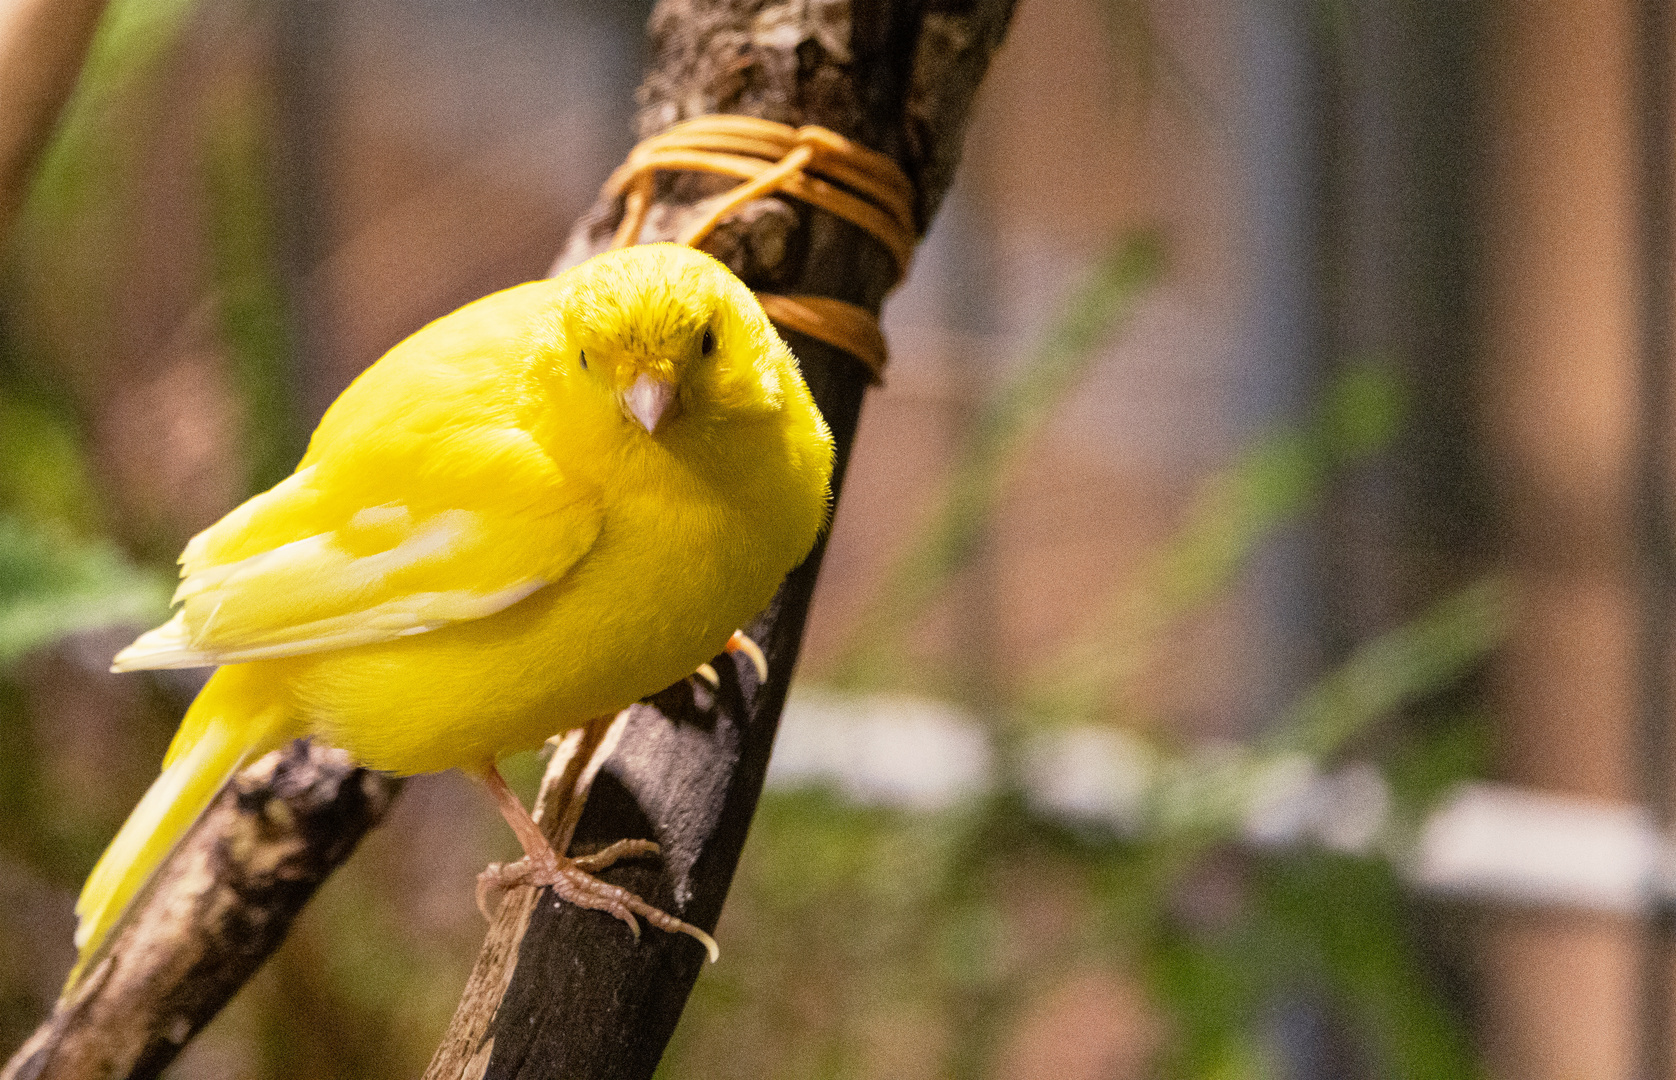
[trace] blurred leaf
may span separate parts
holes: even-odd
[[[1264,967],[1253,964],[1240,939],[1200,938],[1174,930],[1155,944],[1144,970],[1156,1001],[1165,1006],[1175,1027],[1174,1038],[1161,1063],[1160,1075],[1183,1080],[1265,1080],[1272,1075],[1255,1025],[1266,994]]]
[[[1439,999],[1434,985],[1416,961],[1408,937],[1409,922],[1401,884],[1385,861],[1314,852],[1295,857],[1267,861],[1256,870],[1255,907],[1262,931],[1275,936],[1275,950],[1294,957],[1303,975],[1323,981],[1349,1010],[1354,1027],[1366,1037],[1379,1066],[1378,1074],[1400,1080],[1470,1080],[1481,1075],[1463,1025]]]
[[[1144,118],[1156,102],[1176,108],[1199,131],[1226,131],[1225,116],[1191,75],[1179,52],[1160,29],[1160,21],[1153,0],[1104,0],[1100,8],[1114,62],[1112,68],[1125,103],[1131,110],[1131,130],[1137,137],[1145,132]],[[1135,153],[1146,152],[1137,144]]]
[[[1398,836],[1413,836],[1427,814],[1464,781],[1488,775],[1492,761],[1492,723],[1489,717],[1476,711],[1448,717],[1445,723],[1429,725],[1424,731],[1408,732],[1408,737],[1387,755],[1388,760],[1383,771],[1392,791]]]
[[[267,90],[246,80],[236,80],[205,105],[207,114],[204,155],[211,265],[220,330],[241,389],[246,412],[243,440],[250,471],[248,488],[253,492],[267,489],[290,473],[306,447],[308,432],[297,407],[290,363],[290,325],[280,268],[277,214],[272,187],[272,103]]]
[[[111,287],[114,259],[133,239],[139,218],[134,213],[134,173],[155,140],[161,113],[146,110],[141,85],[156,72],[196,6],[196,0],[112,0],[95,34],[76,88],[47,147],[10,234],[5,260],[16,318],[7,330],[25,345],[32,361],[50,354],[54,381],[69,381],[82,394],[91,394],[112,354],[111,341],[131,330],[115,308],[119,291]]]
[[[1022,696],[1028,714],[1059,723],[1097,718],[1112,692],[1132,681],[1169,625],[1224,594],[1263,540],[1317,504],[1333,471],[1388,447],[1401,427],[1404,396],[1393,374],[1375,365],[1351,368],[1329,387],[1314,417],[1300,428],[1280,430],[1260,439],[1204,485],[1183,529],[1142,570],[1137,581],[1120,581],[1095,624]]]
[[[64,218],[103,196],[109,183],[111,160],[95,145],[117,133],[99,131],[100,124],[113,100],[127,90],[130,80],[148,72],[174,42],[198,0],[113,0],[107,9],[88,52],[75,93],[67,107],[54,140],[44,156],[31,191],[29,217]]]
[[[1346,1019],[1372,1059],[1374,1075],[1399,1080],[1469,1080],[1481,1074],[1463,1026],[1438,997],[1435,986],[1412,954],[1402,887],[1387,862],[1308,850],[1251,862],[1246,876],[1249,887],[1236,923],[1218,929],[1167,923],[1146,952],[1145,971],[1151,991],[1175,1024],[1175,1037],[1163,1063],[1162,1074],[1176,1078],[1272,1076],[1273,1005],[1278,1001],[1326,993],[1334,1014]]]
[[[1299,752],[1320,758],[1336,752],[1347,739],[1406,703],[1455,683],[1500,643],[1508,627],[1507,595],[1504,583],[1494,578],[1480,581],[1443,600],[1419,618],[1386,633],[1359,648],[1344,664],[1308,688],[1262,743],[1265,750],[1278,753]]]
[[[1043,427],[1052,410],[1096,359],[1098,348],[1133,314],[1140,299],[1163,275],[1164,258],[1160,240],[1149,232],[1131,235],[1110,252],[1068,302],[1032,357],[987,401],[974,422],[970,439],[954,466],[949,484],[935,512],[917,539],[882,580],[848,647],[835,664],[830,680],[838,686],[872,685],[887,681],[898,668],[900,633],[973,557],[985,525],[1011,478],[1011,468],[1021,449]]]
[[[166,614],[171,587],[163,577],[134,568],[113,546],[103,542],[80,541],[46,528],[33,526],[13,516],[0,513],[0,664],[8,664],[30,651],[72,633],[124,622],[145,623],[159,620]]]
[[[0,512],[9,511],[29,520],[60,522],[81,534],[94,528],[96,499],[82,452],[80,437],[68,417],[68,409],[45,394],[27,392],[19,383],[25,381],[12,364],[0,363],[0,460],[6,463],[0,474]]]

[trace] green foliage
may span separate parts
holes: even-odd
[[[1442,601],[1415,620],[1395,628],[1359,648],[1349,660],[1311,686],[1293,704],[1263,744],[1272,751],[1327,756],[1337,751],[1346,741],[1378,719],[1389,716],[1407,702],[1447,689],[1475,668],[1505,635],[1509,613],[1504,584],[1491,578],[1472,585]]]
[[[1298,848],[1255,857],[1232,848],[1241,827],[1233,796],[1274,759],[1180,760],[1154,798],[1199,812],[1145,814],[1141,830],[1126,837],[1066,828],[1006,792],[932,814],[855,806],[824,790],[771,791],[765,795],[720,931],[728,962],[703,974],[659,1076],[872,1076],[881,1043],[894,1047],[908,1023],[920,1048],[918,1076],[992,1076],[1027,1002],[1093,966],[1129,972],[1142,980],[1171,1033],[1155,1064],[1161,1078],[1260,1080],[1283,1075],[1274,1056],[1272,1021],[1280,1001],[1322,1002],[1356,1036],[1373,1075],[1398,1080],[1467,1080],[1480,1072],[1460,1022],[1441,998],[1410,942],[1416,911],[1388,859]],[[1396,784],[1399,800],[1425,799],[1482,762],[1458,739],[1421,740],[1410,749],[1406,773],[1429,780]],[[1048,934],[1040,929],[1042,903],[1081,914]],[[1206,914],[1196,896],[1231,890],[1232,905]],[[1214,793],[1222,812],[1205,812],[1205,795]]]
[[[1159,280],[1165,266],[1160,241],[1149,232],[1126,237],[1090,273],[1026,364],[984,404],[972,426],[969,441],[954,466],[948,486],[932,518],[908,551],[882,580],[863,622],[870,633],[856,637],[827,678],[836,686],[875,685],[901,677],[900,651],[895,646],[902,629],[973,559],[979,539],[1009,481],[1018,456],[1045,423],[1055,406],[1087,371],[1102,344],[1133,315],[1138,300]]]
[[[132,566],[109,542],[78,540],[61,530],[30,524],[12,515],[0,514],[0,665],[8,664],[30,651],[72,633],[120,623],[151,623],[166,614],[171,586],[162,576]]]
[[[99,532],[102,523],[86,464],[75,406],[64,389],[21,358],[16,342],[4,342],[0,375],[0,500],[0,665],[71,633],[113,624],[153,622],[167,612],[168,575],[138,568]],[[269,486],[288,472],[303,449],[285,365],[289,349],[277,258],[267,141],[270,102],[247,86],[206,103],[204,153],[211,268],[225,342],[249,412],[248,435],[253,489]],[[98,251],[101,245],[75,243],[96,221],[120,214],[136,133],[118,119],[119,106],[157,66],[196,9],[195,0],[115,0],[98,28],[74,96],[38,171],[21,216],[16,266],[30,266],[59,285],[54,302],[76,310],[78,325],[114,325],[104,307],[103,270],[75,264],[74,252]]]
[[[112,0],[91,42],[75,92],[39,168],[23,217],[26,222],[64,225],[79,215],[104,209],[120,176],[111,167],[126,158],[112,158],[113,141],[122,137],[110,124],[112,105],[132,89],[134,81],[150,71],[176,39],[198,0]]]
[[[934,1029],[950,986],[965,984],[995,954],[982,924],[940,907],[941,887],[957,858],[962,830],[946,817],[859,807],[825,791],[813,790],[765,797],[753,825],[750,853],[741,864],[723,923],[749,929],[730,937],[723,963],[705,970],[658,1076],[847,1077],[865,1075],[878,1046],[901,1038],[907,1021],[921,1040]]]
[[[938,1072],[973,1078],[991,1073],[1005,1034],[1029,994],[1094,961],[1139,974],[1172,1032],[1157,1065],[1165,1077],[1259,1080],[1278,1075],[1271,1019],[1282,1000],[1321,999],[1356,1038],[1374,1075],[1401,1079],[1476,1077],[1479,1068],[1460,1022],[1440,997],[1410,944],[1411,910],[1393,866],[1428,809],[1453,785],[1483,766],[1483,726],[1475,715],[1436,716],[1423,731],[1405,726],[1380,741],[1395,807],[1367,855],[1293,849],[1268,856],[1233,856],[1253,801],[1281,770],[1319,770],[1377,728],[1452,691],[1503,638],[1509,616],[1504,586],[1494,578],[1475,582],[1363,644],[1297,696],[1253,742],[1196,754],[1157,748],[1135,831],[1121,838],[1073,831],[1040,816],[1016,788],[1023,728],[1105,722],[1171,628],[1229,594],[1267,540],[1316,510],[1346,470],[1389,450],[1402,430],[1406,394],[1387,368],[1354,364],[1326,388],[1312,417],[1258,438],[1204,485],[1183,527],[1132,578],[1114,583],[1102,614],[1014,699],[987,704],[1003,789],[979,803],[936,816],[849,812],[807,794],[768,794],[739,885],[751,926],[806,923],[816,909],[851,911],[890,927],[925,927],[924,938],[839,968],[886,985],[916,987],[906,1008],[946,1032]],[[971,561],[1021,450],[1158,276],[1162,262],[1154,240],[1142,236],[1121,244],[1066,309],[1031,362],[984,406],[936,514],[887,578],[834,680],[851,688],[915,683],[900,667],[903,632]],[[1026,957],[1010,956],[1007,942],[1021,934],[1000,897],[1017,884],[1020,866],[1063,875],[1089,914],[1065,940]],[[688,1026],[702,1025],[724,997],[728,1025],[750,1015],[751,986],[785,988],[797,979],[751,945],[753,982],[713,996],[702,979]],[[1220,917],[1183,917],[1181,899],[1202,890],[1207,872],[1233,882],[1237,897]],[[908,869],[869,858],[934,824],[948,837]],[[860,1072],[839,1043],[813,1074],[839,1076]],[[695,1044],[677,1039],[666,1076],[705,1056]],[[767,1062],[752,1075],[802,1075]],[[866,933],[852,925],[812,935]]]
[[[1114,688],[1126,687],[1138,674],[1169,627],[1229,591],[1262,542],[1315,507],[1338,471],[1388,447],[1400,428],[1403,406],[1402,390],[1388,372],[1376,367],[1351,368],[1328,388],[1314,417],[1301,426],[1274,431],[1257,439],[1230,465],[1205,481],[1182,529],[1150,559],[1134,580],[1115,583],[1103,611],[1079,639],[1071,643],[1023,696],[1023,709],[1039,719],[1058,722],[1087,721],[1100,715]]]
[[[112,257],[132,239],[135,172],[155,132],[156,116],[132,116],[139,90],[154,73],[196,6],[195,0],[112,0],[94,35],[76,88],[41,159],[26,198],[9,233],[6,270],[15,308],[32,312],[32,321],[50,326],[30,348],[62,354],[51,381],[67,383],[84,395],[96,393],[102,366],[110,360],[110,342],[127,330],[116,307],[110,276],[118,260]],[[14,340],[21,335],[19,326],[6,327]]]
[[[1403,1080],[1467,1080],[1480,1074],[1460,1024],[1439,998],[1408,943],[1410,908],[1388,861],[1311,852],[1262,862],[1254,872],[1255,911],[1266,917],[1258,927],[1269,939],[1268,954],[1292,959],[1292,970],[1277,968],[1295,982],[1323,984],[1344,1007],[1357,1030],[1365,1034],[1379,1074]]]
[[[272,101],[254,86],[240,86],[216,102],[209,103],[203,154],[212,274],[222,339],[240,385],[247,416],[243,440],[250,473],[249,490],[266,490],[290,473],[306,448],[307,432],[301,417],[290,362],[292,347],[284,283],[280,274],[277,214],[272,190]]]
[[[14,341],[0,341],[0,457],[7,465],[0,473],[0,667],[72,633],[122,623],[151,622],[166,613],[171,586],[165,576],[136,567],[113,543],[98,534],[101,523],[74,407],[64,389],[20,360]],[[111,103],[133,79],[149,68],[178,31],[191,0],[115,0],[101,22],[65,116],[39,168],[20,218],[21,249],[67,249],[66,232],[79,229],[84,216],[112,213],[123,157],[113,151],[122,135],[108,120]],[[90,308],[81,314],[86,323],[99,320],[100,273],[81,276]]]
[[[1244,870],[1248,889],[1240,916],[1232,925],[1206,930],[1169,925],[1149,952],[1148,976],[1155,993],[1178,1022],[1179,1036],[1162,1063],[1165,1077],[1264,1077],[1276,1075],[1260,1034],[1268,1011],[1285,995],[1301,1001],[1324,996],[1364,1040],[1363,1050],[1375,1075],[1400,1080],[1467,1080],[1480,1074],[1458,1021],[1439,1000],[1407,940],[1410,910],[1387,862],[1320,852],[1303,852],[1252,862]]]
[[[83,534],[95,528],[94,497],[78,434],[63,405],[28,384],[10,365],[0,364],[0,460],[6,463],[0,471],[0,508],[8,508],[31,520],[59,522]]]

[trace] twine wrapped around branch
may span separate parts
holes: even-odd
[[[1010,19],[1014,0],[978,0],[933,8],[891,0],[869,5],[744,4],[728,0],[658,0],[651,22],[651,65],[641,92],[644,118],[763,112],[820,126],[792,127],[728,115],[703,118],[717,127],[695,148],[650,141],[613,178],[619,185],[575,229],[561,261],[601,251],[626,215],[640,219],[625,235],[637,239],[652,209],[673,209],[695,244],[747,201],[778,193],[794,201],[791,243],[765,244],[758,272],[785,290],[762,298],[773,319],[799,338],[799,361],[838,444],[838,490],[856,431],[868,375],[882,371],[886,350],[871,308],[903,275],[917,235],[945,194],[958,159],[973,96]],[[283,937],[282,926],[387,805],[394,784],[323,748],[298,744],[225,791],[188,842],[194,857],[173,859],[123,932],[148,941],[146,949],[112,946],[130,964],[143,954],[154,979],[104,977],[75,1008],[58,1012],[10,1061],[6,1075],[35,1080],[154,1077]],[[629,710],[616,753],[565,752],[565,763],[604,762],[585,807],[571,804],[551,819],[586,851],[628,836],[657,838],[661,858],[619,863],[608,879],[707,929],[715,926],[755,808],[821,560],[819,546],[749,630],[768,656],[769,678],[760,683],[752,665],[718,657],[715,691],[684,682]],[[503,904],[450,1033],[429,1073],[439,1078],[565,1077],[569,1080],[643,1080],[652,1076],[704,958],[685,937],[601,933],[596,913],[532,900],[531,906]],[[270,850],[246,842],[252,829],[275,841],[299,832],[288,867],[309,863],[308,875],[285,874],[284,888],[250,889],[246,858]],[[654,173],[690,169],[732,176],[743,183],[695,208],[667,202]],[[223,919],[178,918],[179,903],[226,896]],[[892,153],[885,155],[839,138],[836,128]],[[270,928],[263,935],[223,933],[232,926]],[[548,795],[567,789],[569,772],[562,769]],[[831,20],[841,11],[844,32],[834,38]],[[813,206],[855,224],[840,227]]]
[[[639,143],[601,188],[602,199],[623,199],[623,215],[610,246],[625,247],[638,242],[654,196],[657,172],[694,171],[733,177],[744,182],[698,205],[698,216],[678,237],[679,242],[698,247],[722,221],[751,200],[778,193],[793,197],[855,224],[881,242],[895,258],[898,282],[906,274],[917,238],[914,216],[914,188],[898,166],[888,157],[818,125],[792,126],[749,116],[717,115],[696,117]],[[875,315],[860,306],[825,296],[758,294],[771,321],[848,352],[868,366],[875,384],[881,383],[889,352]]]

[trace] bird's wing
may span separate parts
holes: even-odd
[[[449,433],[445,450],[416,463],[411,453],[359,456],[348,469],[326,459],[309,464],[274,488],[246,502],[189,543],[182,557],[182,581],[174,599],[182,606],[171,621],[143,635],[115,658],[113,670],[208,666],[290,656],[391,640],[494,614],[562,577],[592,546],[600,530],[601,507],[591,491],[563,477],[534,440],[515,426]],[[403,499],[403,488],[424,492],[424,501]]]

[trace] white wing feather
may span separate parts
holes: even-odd
[[[337,519],[336,526],[214,565],[214,552],[236,550],[241,535],[273,536],[273,522],[315,521],[315,529],[332,524],[313,511],[322,504],[310,467],[242,505],[189,543],[182,557],[184,576],[174,600],[182,606],[170,621],[144,634],[115,657],[112,670],[200,667],[284,657],[386,641],[496,614],[559,578],[591,547],[600,529],[599,509],[570,486],[569,498],[488,512],[453,508],[419,516],[397,502],[362,507]]]

